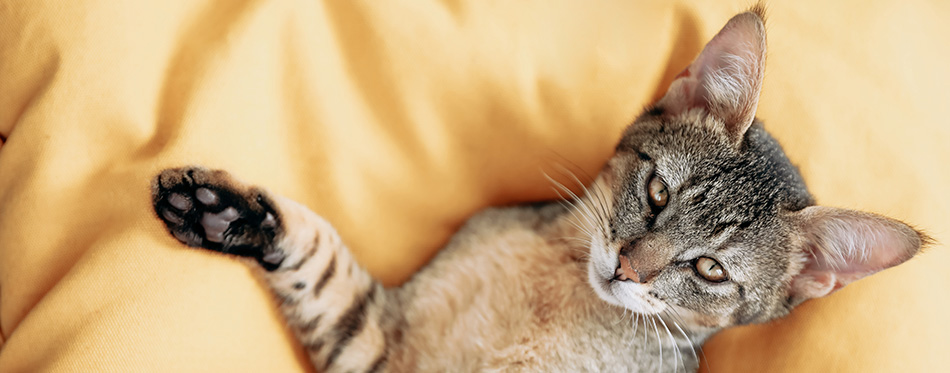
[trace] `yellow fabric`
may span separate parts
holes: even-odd
[[[622,127],[663,89],[729,17],[750,4],[745,0],[713,2],[445,1],[48,1],[4,2],[0,9],[0,205],[0,372],[78,372],[103,371],[219,372],[306,371],[304,359],[276,313],[273,301],[244,266],[225,257],[183,248],[151,214],[148,180],[162,168],[194,163],[221,168],[306,204],[333,222],[366,268],[389,284],[398,284],[429,259],[466,216],[487,205],[553,197],[541,171],[556,173],[559,165],[592,175],[609,155]],[[948,69],[950,5],[945,1],[889,2],[803,0],[769,2],[769,58],[759,114],[799,166],[820,202],[884,213],[915,224],[942,242],[950,242]],[[852,285],[826,299],[806,303],[793,317],[767,325],[741,328],[718,335],[703,349],[711,372],[812,371],[938,371],[948,367],[950,270],[946,246],[941,243],[906,265]]]

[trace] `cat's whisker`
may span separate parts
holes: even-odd
[[[567,220],[570,224],[576,228],[588,237],[587,241],[589,242],[588,247],[592,245],[593,239],[593,234],[588,227],[585,227],[581,219],[574,211],[575,209],[571,206],[563,202],[561,202],[565,207],[572,215],[574,219],[569,219]]]
[[[647,344],[647,315],[643,315],[643,331],[640,333],[643,334],[643,348],[646,348]]]
[[[581,258],[586,260],[591,258],[591,255],[589,251],[581,248],[576,248],[572,250],[574,253],[579,254]]]
[[[592,240],[593,234],[589,231],[588,227],[583,226],[580,222],[573,220],[575,219],[570,219],[569,222],[571,224],[587,236]]]
[[[608,212],[605,201],[602,196],[602,190],[600,190],[599,185],[592,190],[585,185],[575,174],[565,167],[560,166],[562,173],[572,178],[578,186],[584,190],[585,195],[591,204],[586,207],[603,223],[597,226],[601,228],[601,232],[606,237],[606,226],[605,222],[609,221],[606,215]],[[589,179],[591,177],[587,175]]]
[[[570,202],[573,206],[578,199],[576,195],[568,188],[563,184],[552,177],[546,173],[543,173],[543,175],[552,185],[552,190],[556,193],[561,200]],[[560,192],[563,191],[572,197],[568,198]]]
[[[604,226],[606,226],[607,219],[605,218],[601,208],[596,204],[594,199],[593,193],[587,192],[584,202],[588,209],[599,224],[598,224],[593,228],[598,230],[602,234],[606,237]]]
[[[604,215],[604,219],[605,223],[603,226],[604,234],[606,236],[607,225],[606,223],[610,220],[606,218],[609,216],[609,206],[604,195],[603,186],[595,183],[594,186],[595,190],[594,195],[597,199],[600,206],[601,213]]]
[[[636,342],[637,332],[639,328],[640,314],[631,310],[632,317],[631,318],[631,326],[633,331],[633,335],[627,342],[628,346]]]
[[[576,228],[588,237],[587,240],[593,242],[593,236],[589,230],[578,222],[573,219],[568,219],[568,221],[572,226]]]
[[[695,350],[694,345],[691,339],[685,331],[679,325],[676,320],[678,317],[671,312],[666,311],[666,314],[670,315],[671,319],[671,323],[674,325],[687,341],[689,344],[693,356],[698,362],[698,357]]]
[[[589,239],[582,237],[575,237],[562,237],[561,239],[567,242],[573,243],[573,245],[569,245],[572,252],[577,253],[589,257],[590,255],[590,250],[589,248],[593,246],[593,242]]]
[[[599,219],[600,224],[594,228],[599,228],[600,233],[605,237],[607,237],[607,228],[610,220],[608,216],[609,212],[601,195],[601,193],[595,190],[590,191],[591,205]]]
[[[583,262],[586,263],[591,259],[591,256],[588,250],[577,249],[573,249],[571,253],[576,255],[575,257],[579,259]]]
[[[599,226],[594,221],[600,220],[594,214],[594,213],[585,201],[569,188],[554,179],[545,173],[544,176],[556,187],[560,189],[569,195],[574,205],[591,227],[595,227]],[[561,193],[556,190],[554,191],[563,199],[567,200]]]
[[[655,318],[651,315],[650,319],[655,332],[656,340],[659,352],[659,365],[658,370],[662,372],[663,358],[663,350],[658,327],[656,323]]]
[[[558,189],[554,189],[562,199],[567,200],[575,201],[579,201],[582,199],[578,195],[565,185],[545,173],[544,175],[548,180],[550,182]],[[563,191],[571,197],[570,199],[563,196],[558,190]]]
[[[585,247],[583,248],[574,248],[575,251],[586,251],[585,248],[593,244],[591,240],[579,237],[563,237],[560,239],[571,242],[575,242],[580,244]]]
[[[551,182],[554,184],[555,188],[552,188],[559,197],[566,202],[561,202],[579,224],[582,216],[584,221],[592,227],[596,227],[597,226],[587,212],[587,207],[579,197],[562,184],[561,184],[546,174],[544,176]],[[575,225],[580,229],[591,236],[593,236],[592,232],[588,229]],[[558,189],[562,190],[571,195],[572,199],[566,198]]]
[[[691,346],[695,346],[699,348],[699,354],[706,367],[706,372],[711,372],[711,368],[709,367],[708,362],[703,349],[701,345],[696,345],[692,343],[692,342],[687,335],[687,340],[689,341]],[[679,322],[686,324],[686,323],[679,314],[673,313],[669,314],[680,321]],[[693,353],[695,357],[696,351],[693,347]]]
[[[607,236],[607,230],[609,219],[609,215],[610,211],[602,185],[594,183],[590,191],[592,201],[597,203],[597,209],[602,218],[603,223],[601,226],[603,235]]]
[[[591,201],[591,203],[596,202],[600,207],[594,212],[603,213],[598,215],[600,216],[601,220],[605,222],[609,220],[606,215],[609,211],[606,207],[606,203],[600,194],[604,191],[600,190],[591,191],[578,177],[576,173],[570,168],[559,162],[555,162],[554,165],[561,174],[561,175],[569,177],[574,180],[581,189],[583,189],[585,196],[593,194],[592,199],[596,197],[597,201]],[[592,183],[597,180],[589,174],[581,167],[567,159],[562,157],[563,160],[571,165],[582,173],[586,179],[587,179]],[[551,178],[545,173],[545,177]]]
[[[587,222],[590,226],[590,228],[595,229],[602,225],[597,223],[599,220],[591,210],[590,206],[586,202],[585,200],[579,200],[577,206],[579,207],[579,211],[585,218]]]
[[[597,211],[597,214],[601,217],[602,221],[606,223],[608,221],[607,216],[608,212],[606,204],[600,185],[593,185],[593,188],[588,190],[592,203],[596,203],[594,206]],[[606,224],[601,225],[606,231]]]
[[[619,325],[624,321],[627,311],[627,309],[623,308],[621,316],[614,325],[615,327]]]
[[[559,198],[556,202],[557,202],[563,207],[572,213],[576,217],[576,214],[574,214],[573,211],[575,208],[575,202],[569,199],[563,195],[558,187],[552,185],[552,190],[557,194]]]
[[[674,372],[678,371],[678,364],[679,350],[676,341],[671,332],[669,328],[661,316],[657,318],[666,331],[671,341],[674,354]],[[685,366],[685,361],[684,364]]]
[[[634,337],[635,339],[639,326],[640,314],[638,313],[634,313],[635,315],[635,319],[633,324],[634,330],[633,328]]]

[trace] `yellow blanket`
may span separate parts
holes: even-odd
[[[223,169],[306,204],[335,224],[366,268],[390,285],[402,282],[428,260],[467,216],[488,205],[554,197],[541,172],[565,167],[593,175],[609,155],[620,131],[644,105],[655,99],[729,17],[750,5],[746,0],[716,2],[616,1],[280,1],[48,1],[4,2],[0,7],[0,249],[0,372],[226,372],[305,371],[305,359],[279,319],[272,300],[246,267],[225,257],[182,247],[150,212],[148,181],[161,168],[194,163]],[[950,7],[946,1],[889,2],[804,0],[769,3],[769,61],[758,114],[801,169],[820,203],[880,212],[909,222],[950,243],[950,125],[950,68]],[[907,264],[851,285],[826,299],[809,302],[786,320],[721,333],[703,349],[711,372],[934,371],[950,367],[948,313],[950,285],[948,250],[942,243]]]

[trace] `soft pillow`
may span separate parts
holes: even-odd
[[[0,174],[0,372],[59,371],[287,372],[308,370],[305,357],[282,324],[273,301],[247,268],[229,258],[185,248],[166,233],[150,209],[148,183],[161,168],[191,164],[221,168],[306,204],[335,224],[360,261],[388,285],[400,284],[431,257],[465,218],[485,206],[553,198],[554,193],[542,174],[568,169],[584,178],[595,174],[612,150],[622,128],[672,80],[729,17],[748,6],[748,2],[628,2],[342,1],[153,1],[23,1],[0,6]],[[808,0],[770,4],[768,68],[759,114],[799,165],[821,203],[875,211],[911,222],[947,243],[949,106],[947,102],[950,10],[943,2],[894,3]],[[724,332],[704,348],[709,371],[933,371],[947,367],[948,253],[942,245],[901,266],[852,285],[826,299],[809,302],[787,320]]]

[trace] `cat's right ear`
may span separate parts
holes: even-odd
[[[801,229],[804,266],[792,280],[789,290],[789,297],[793,305],[805,300],[825,296],[856,280],[902,263],[914,256],[931,239],[900,221],[875,214],[831,207],[811,206],[796,213],[797,224]]]
[[[759,7],[733,17],[705,47],[698,57],[676,77],[665,95],[655,106],[665,113],[678,114],[697,108],[703,108],[709,113],[719,118],[725,125],[725,131],[735,144],[740,143],[746,131],[754,120],[763,78],[766,49],[766,37],[762,11]]]

